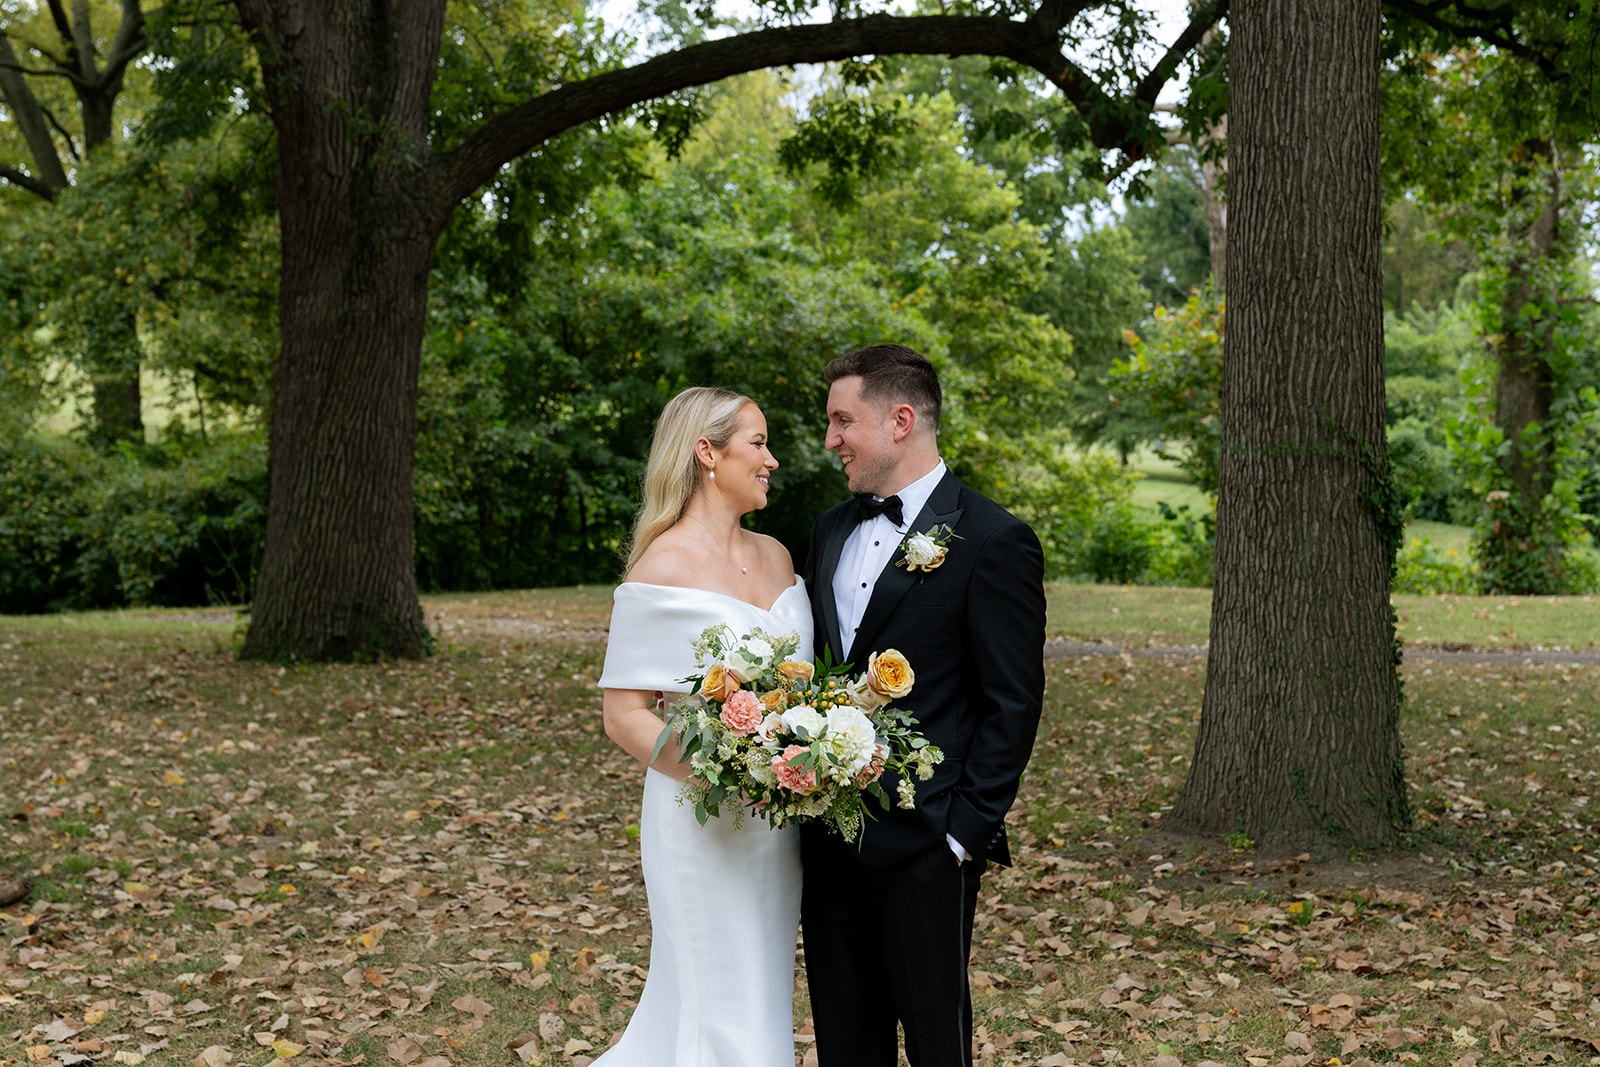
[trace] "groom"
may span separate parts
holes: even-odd
[[[937,450],[941,390],[935,369],[924,357],[906,346],[885,343],[833,359],[824,371],[830,384],[826,447],[839,455],[857,498],[824,512],[814,527],[805,575],[812,602],[817,647],[860,671],[871,653],[894,647],[907,656],[915,673],[915,688],[903,703],[914,711],[920,730],[945,753],[931,780],[917,783],[914,810],[894,809],[866,822],[857,845],[848,844],[813,824],[802,828],[803,889],[802,912],[807,973],[820,1067],[894,1067],[899,1025],[912,1067],[971,1064],[971,1006],[966,972],[980,878],[988,860],[1010,865],[1004,821],[1030,753],[1041,712],[1045,609],[1042,550],[1032,529],[949,474]],[[947,549],[934,568],[918,572],[895,564],[905,556],[902,540],[916,532],[932,533]]]

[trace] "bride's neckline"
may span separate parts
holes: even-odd
[[[797,574],[793,583],[777,596],[770,607],[763,607],[737,596],[697,587],[663,585],[636,581],[621,582],[619,588],[626,586],[635,586],[644,588],[670,590],[679,592],[698,593],[736,602],[769,614],[773,613],[784,597],[797,588],[803,588],[803,581]]]

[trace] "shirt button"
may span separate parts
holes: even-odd
[[[864,582],[860,584],[862,588],[866,588],[868,584]]]
[[[875,541],[874,543],[874,547],[876,547],[880,546],[881,542],[879,541]]]

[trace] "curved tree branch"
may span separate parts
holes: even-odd
[[[27,143],[37,177],[23,175],[27,183],[7,174],[14,183],[51,198],[55,190],[67,187],[68,181],[49,131],[47,113],[39,104],[22,74],[15,69],[15,56],[8,37],[0,31],[0,99],[6,103]],[[51,191],[43,192],[30,183],[36,183]]]
[[[140,0],[124,0],[122,17],[117,33],[109,50],[104,68],[97,80],[99,87],[104,88],[119,84],[129,64],[143,53],[148,43],[144,30],[145,20]]]
[[[1182,62],[1227,13],[1230,0],[1212,0],[1197,6],[1189,24],[1148,74],[1138,82],[1133,93],[1134,99],[1152,108],[1161,90],[1173,76]]]
[[[1152,146],[1140,119],[1149,117],[1149,104],[1178,64],[1170,54],[1139,84],[1150,86],[1151,101],[1138,100],[1136,108],[1110,96],[1091,76],[1061,53],[1055,19],[1086,5],[1072,0],[1059,0],[1039,22],[980,16],[869,16],[814,25],[771,28],[690,46],[630,67],[610,71],[546,92],[491,119],[454,149],[438,154],[432,165],[439,218],[492,177],[501,166],[548,139],[581,124],[685,88],[768,67],[840,60],[856,56],[907,54],[986,55],[1007,58],[1040,71],[1090,122],[1092,143],[1103,150],[1121,150],[1131,161],[1144,157]]]
[[[1512,8],[1479,9],[1451,0],[1384,0],[1384,7],[1389,11],[1408,16],[1458,40],[1479,40],[1533,63],[1552,84],[1561,84],[1569,79],[1554,57],[1531,47],[1517,37],[1513,20],[1514,12]],[[1470,22],[1453,22],[1446,18],[1446,13],[1452,10]]]
[[[57,189],[46,182],[31,176],[17,169],[4,164],[0,164],[0,178],[38,195],[47,200],[53,200]]]

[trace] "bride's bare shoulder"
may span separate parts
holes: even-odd
[[[667,586],[697,587],[704,568],[692,542],[674,535],[676,531],[668,530],[651,543],[639,560],[627,574],[625,581]]]
[[[775,538],[762,534],[752,533],[751,536],[755,539],[764,572],[780,577],[786,582],[791,581],[795,573],[791,554],[785,546]]]

